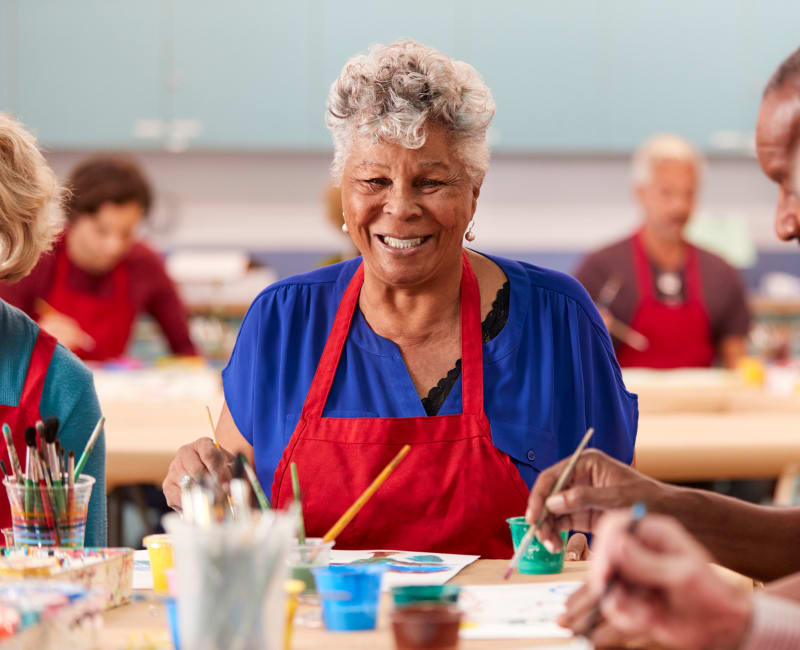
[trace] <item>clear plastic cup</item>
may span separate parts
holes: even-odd
[[[16,546],[59,546],[73,548],[83,548],[89,502],[95,478],[82,473],[71,491],[65,486],[53,486],[49,488],[31,484],[20,484],[13,478],[5,478],[4,482],[11,507],[14,541]]]
[[[313,567],[329,567],[331,551],[336,541],[322,543],[322,538],[307,538],[305,544],[300,545],[295,538],[289,551],[288,564],[291,578],[302,581],[305,585],[303,595],[316,594],[316,585],[312,571]]]
[[[173,513],[165,516],[162,521],[171,538],[178,583],[177,610],[181,647],[190,650],[214,650],[222,648],[237,648],[247,650],[282,647],[286,619],[284,582],[287,572],[286,558],[297,519],[295,511],[282,512],[268,511],[251,517],[202,526],[190,523]]]

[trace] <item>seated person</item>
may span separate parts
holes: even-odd
[[[631,636],[642,642],[654,641],[675,648],[800,648],[800,554],[796,553],[800,532],[800,507],[781,508],[754,505],[709,492],[664,484],[647,477],[597,451],[591,449],[581,456],[564,492],[548,497],[566,461],[542,472],[531,493],[526,518],[535,522],[546,503],[550,513],[537,535],[550,549],[562,546],[557,530],[595,531],[600,520],[596,553],[589,583],[572,596],[561,622],[581,634],[588,632],[596,645],[620,645]],[[782,241],[800,240],[800,48],[780,65],[765,88],[756,128],[756,148],[761,169],[779,188],[774,230]],[[707,564],[711,560],[759,580],[777,580],[755,594],[743,594],[729,587]],[[612,513],[600,521],[604,511],[628,506],[641,500],[654,515],[647,515],[632,533],[626,513]],[[589,633],[587,622],[598,600],[606,620]],[[610,577],[619,575],[624,580],[609,588]]]
[[[636,233],[589,255],[580,265],[575,275],[599,305],[615,342],[616,355],[620,365],[654,368],[707,367],[715,363],[732,369],[745,352],[750,318],[744,287],[738,272],[717,255],[689,244],[684,237],[684,231],[694,209],[701,170],[701,158],[691,144],[674,135],[658,135],[645,142],[635,154],[633,163],[634,193],[642,213],[642,224]]]
[[[63,448],[80,455],[101,415],[91,373],[76,357],[22,312],[0,299],[0,424],[6,423],[10,426],[17,456],[24,462],[26,451],[24,430],[51,415],[60,419],[59,442]],[[61,225],[52,213],[51,202],[60,194],[56,179],[36,146],[35,139],[8,115],[0,114],[0,254],[0,281],[13,282],[24,277],[34,266],[42,253],[49,248]],[[89,504],[85,542],[87,546],[106,546],[105,440],[101,434],[83,471],[96,479]],[[10,506],[4,490],[0,500],[0,527],[11,526]],[[5,444],[0,443],[0,457],[9,471],[13,471]]]
[[[631,462],[637,424],[637,399],[625,390],[607,331],[589,296],[574,279],[550,270],[473,251],[464,245],[475,240],[473,220],[489,160],[486,131],[495,109],[490,92],[474,69],[419,43],[408,41],[373,48],[347,62],[329,95],[327,119],[334,141],[334,184],[341,188],[345,227],[362,257],[280,281],[264,290],[250,308],[223,378],[225,405],[216,430],[221,451],[206,437],[180,449],[163,484],[168,504],[180,508],[182,478],[211,472],[224,482],[230,475],[231,454],[245,453],[279,508],[293,497],[287,469],[295,461],[300,475],[307,535],[322,536],[406,443],[412,447],[405,459],[337,539],[337,548],[415,549],[510,558],[512,547],[506,519],[524,511],[528,489],[541,469],[572,452],[591,422],[598,430],[593,443],[626,463]]]
[[[196,355],[196,350],[189,335],[187,317],[175,287],[166,272],[162,258],[137,238],[137,231],[151,206],[151,190],[140,169],[130,159],[102,156],[84,161],[75,168],[69,179],[64,208],[68,224],[51,253],[44,256],[29,276],[16,284],[0,283],[0,298],[24,311],[63,344],[84,360],[105,361],[122,356],[128,347],[136,317],[143,312],[150,314],[160,325],[173,352],[178,355]]]

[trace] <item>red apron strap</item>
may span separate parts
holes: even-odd
[[[44,384],[47,373],[57,342],[55,338],[40,328],[36,341],[33,348],[25,382],[20,397],[19,405],[30,405],[39,408]]]
[[[653,298],[655,294],[653,286],[653,281],[651,265],[643,243],[641,229],[632,237],[632,242],[634,269],[639,292],[640,302],[646,299]]]
[[[482,334],[480,319],[480,298],[477,280],[464,252],[463,255],[460,312],[461,316],[462,380],[462,408],[464,414],[479,415],[483,413]],[[364,278],[363,261],[349,284],[341,300],[327,341],[304,404],[301,417],[307,420],[321,417],[332,385],[350,327]]]
[[[331,388],[352,320],[364,278],[363,261],[350,282],[341,300],[330,332],[303,407],[301,418],[306,419],[321,417],[329,393]]]
[[[462,359],[462,414],[478,416],[484,414],[484,406],[482,348],[482,327],[480,317],[480,295],[477,279],[468,260],[466,252],[464,252],[461,285],[461,337]]]
[[[700,269],[699,256],[697,248],[691,245],[687,245],[687,260],[685,270],[686,292],[686,301],[694,300],[704,304],[702,277]]]

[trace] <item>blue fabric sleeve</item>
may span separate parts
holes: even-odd
[[[59,443],[68,451],[74,451],[77,461],[101,415],[101,411],[90,371],[74,355],[59,344],[54,353],[45,381],[40,408],[42,417],[56,416],[60,421]],[[105,431],[100,436],[83,471],[96,479],[90,500],[84,545],[104,547],[107,542],[107,528],[105,470]]]
[[[253,445],[254,435],[253,420],[255,405],[255,388],[258,384],[257,377],[259,365],[264,362],[260,352],[262,311],[271,300],[273,293],[265,291],[261,293],[251,305],[241,325],[234,348],[227,366],[222,371],[224,397],[229,410],[239,431],[249,444]]]
[[[583,287],[577,281],[570,279],[572,285],[565,303],[563,324],[571,344],[558,349],[564,356],[556,361],[556,392],[562,396],[570,396],[574,408],[559,410],[560,421],[557,428],[561,432],[572,431],[574,436],[562,436],[559,441],[565,448],[560,449],[562,458],[572,453],[586,430],[591,426],[596,430],[590,445],[626,463],[632,463],[638,423],[638,397],[626,390],[609,334],[594,304]]]

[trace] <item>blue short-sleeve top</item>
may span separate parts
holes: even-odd
[[[638,418],[638,397],[626,391],[609,335],[595,306],[582,286],[570,276],[533,265],[488,255],[505,272],[510,285],[509,313],[506,326],[483,347],[484,401],[495,447],[509,455],[530,488],[540,471],[571,454],[590,425],[596,429],[591,445],[628,464],[632,461]],[[224,396],[237,428],[254,449],[258,477],[268,492],[283,451],[294,431],[341,298],[361,259],[357,258],[277,282],[263,291],[249,308],[223,376]],[[425,411],[396,344],[374,333],[357,308],[323,416],[335,417],[400,417],[425,416]],[[443,415],[461,412],[461,382],[459,378],[437,414]]]

